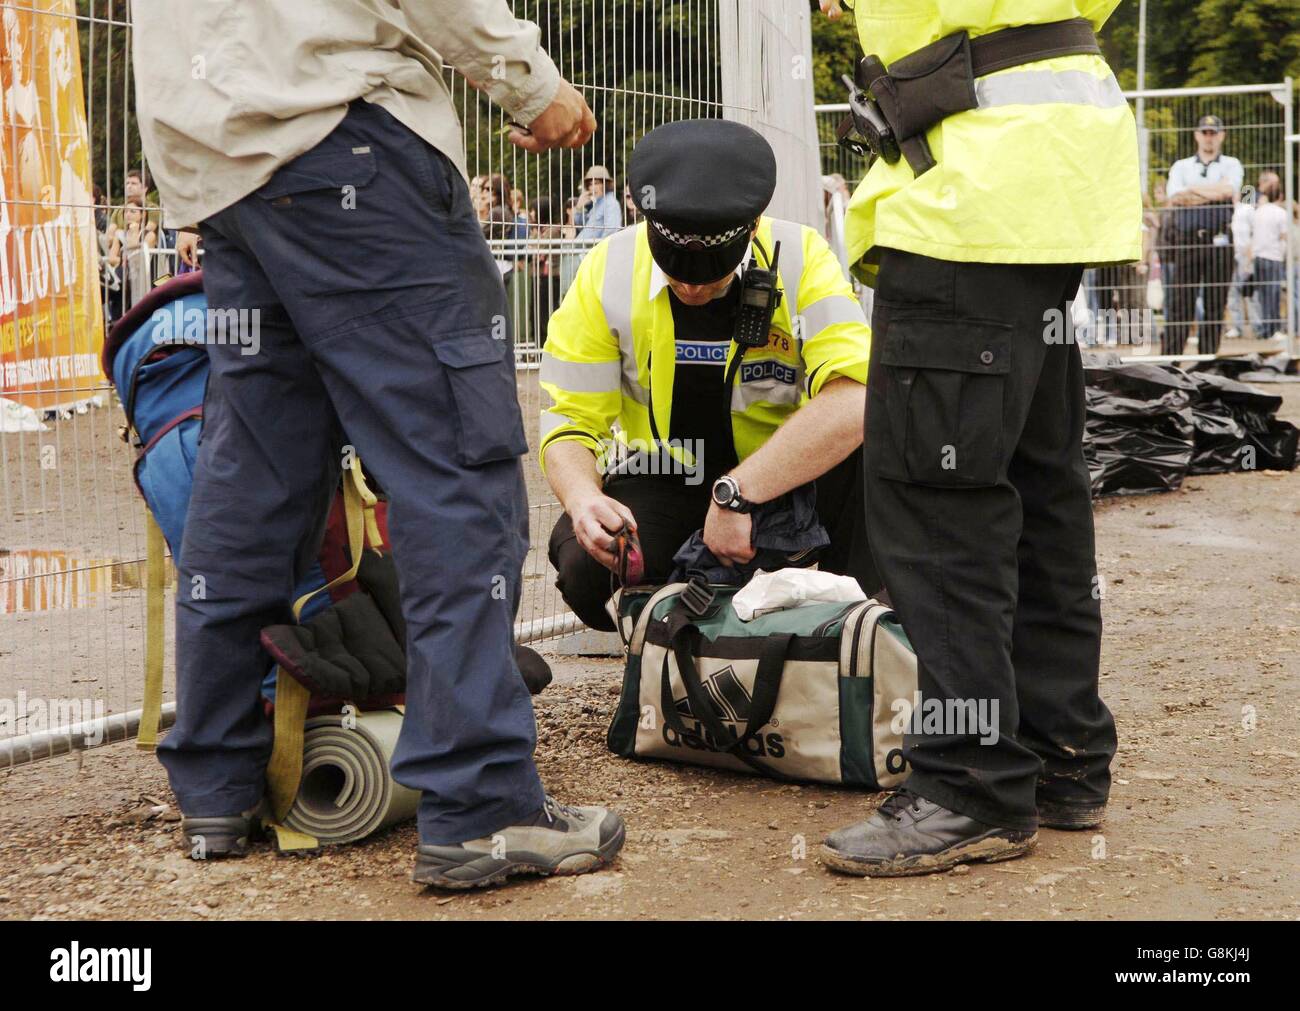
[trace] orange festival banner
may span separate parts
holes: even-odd
[[[7,6],[0,10],[0,95],[4,100],[0,119],[0,398],[40,409],[61,406],[87,399],[103,380],[98,358],[103,339],[103,314],[99,288],[99,252],[94,220],[88,135],[81,75],[75,0],[29,0],[28,9]]]

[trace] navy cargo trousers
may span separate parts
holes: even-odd
[[[519,458],[527,449],[516,393],[503,285],[472,208],[466,184],[452,162],[379,107],[358,100],[330,136],[283,167],[262,188],[201,223],[212,366],[191,503],[180,557],[177,617],[177,723],[158,750],[184,814],[226,816],[254,806],[262,795],[273,732],[262,711],[258,688],[270,662],[258,643],[262,627],[291,620],[291,593],[319,548],[324,514],[350,446],[390,496],[389,521],[407,629],[408,689],[406,719],[392,767],[396,780],[423,793],[418,819],[422,843],[444,844],[485,836],[540,810],[544,795],[534,763],[535,727],[531,701],[513,659],[512,630],[528,536],[526,495]]]

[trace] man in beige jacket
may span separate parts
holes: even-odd
[[[559,805],[545,794],[532,759],[536,733],[530,699],[513,660],[512,628],[527,540],[527,504],[518,458],[527,449],[516,399],[503,286],[470,204],[460,128],[443,72],[453,66],[520,123],[509,139],[525,151],[582,146],[596,128],[590,109],[539,46],[539,28],[513,18],[505,0],[320,0],[311,4],[135,0],[134,55],[141,137],[171,227],[199,221],[205,250],[204,285],[210,308],[258,332],[210,342],[211,376],[186,532],[177,561],[181,587],[204,585],[204,594],[177,594],[178,721],[158,751],[181,807],[185,841],[195,856],[241,854],[262,811],[265,769],[272,737],[258,698],[268,659],[259,646],[259,629],[289,619],[291,589],[318,545],[322,507],[337,486],[342,445],[353,447],[390,496],[390,530],[401,587],[408,656],[407,713],[392,769],[399,782],[422,791],[416,881],[447,887],[486,885],[518,872],[577,873],[608,863],[623,843],[624,824],[613,811]]]

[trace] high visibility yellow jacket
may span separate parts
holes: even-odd
[[[644,222],[604,239],[587,254],[559,309],[551,317],[540,372],[540,385],[554,403],[542,411],[539,455],[544,469],[546,449],[560,441],[577,441],[591,448],[603,467],[612,439],[642,449],[673,440],[670,428],[676,349],[669,290],[651,255]],[[779,241],[778,280],[784,296],[775,316],[767,346],[746,351],[732,388],[731,413],[735,451],[741,461],[763,444],[788,416],[836,374],[865,384],[871,332],[838,259],[817,231],[793,222],[762,217],[756,236],[769,257]],[[734,341],[728,349],[728,366],[737,351]]]
[[[904,158],[891,165],[878,158],[858,188],[846,216],[846,246],[856,273],[870,282],[876,268],[860,259],[874,247],[889,247],[941,259],[969,262],[1030,263],[1095,263],[1132,261],[1141,257],[1141,207],[1135,120],[1104,58],[1077,54],[1005,69],[977,79],[978,108],[946,117],[926,134],[937,165],[917,178]],[[1006,27],[1086,17],[1099,29],[1120,0],[856,0],[854,16],[864,51],[878,55],[886,65],[934,41],[964,29],[974,38]]]

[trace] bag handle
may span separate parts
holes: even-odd
[[[731,745],[723,745],[730,735],[707,696],[692,654],[692,649],[703,635],[685,610],[678,606],[666,618],[671,647],[692,710],[712,735],[717,745],[713,750],[732,755],[761,774],[780,779],[791,778],[751,755],[743,746],[772,718],[783,674],[785,661],[794,636],[788,633],[767,635],[761,646],[752,699],[751,713],[744,732]],[[661,709],[666,723],[683,738],[689,734],[673,703],[668,658],[665,654],[661,677]]]

